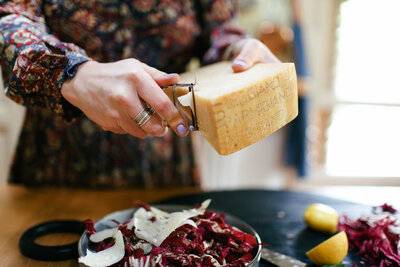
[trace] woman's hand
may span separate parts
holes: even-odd
[[[62,96],[73,105],[80,109],[86,116],[105,130],[123,134],[127,133],[138,138],[144,138],[148,135],[159,136],[165,135],[167,131],[164,121],[180,136],[185,136],[188,132],[188,125],[183,117],[160,87],[176,83],[179,81],[179,74],[167,74],[149,66],[135,59],[126,59],[111,63],[101,63],[94,61],[89,61],[80,65],[74,78],[64,83],[61,90]],[[145,108],[146,103],[153,107],[156,112],[145,124],[140,127],[133,119]]]
[[[248,69],[257,63],[278,63],[280,62],[264,44],[260,41],[256,39],[251,38],[248,38],[237,41],[239,42],[232,44],[231,53],[233,53],[233,60],[232,69],[236,72],[240,72],[244,71]]]

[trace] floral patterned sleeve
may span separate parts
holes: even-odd
[[[198,0],[202,2],[200,7],[202,10],[203,30],[210,35],[210,42],[211,46],[206,53],[204,59],[206,63],[214,62],[222,59],[226,49],[229,45],[248,36],[246,34],[238,25],[237,19],[238,7],[237,1],[233,0]]]
[[[44,18],[41,12],[41,5],[40,1],[18,1],[20,0],[6,1],[0,0],[0,60],[3,74],[4,86],[6,94],[16,102],[28,106],[33,106],[44,107],[50,109],[67,120],[70,120],[80,112],[65,100],[61,95],[60,91],[64,80],[74,76],[78,64],[89,60],[84,51],[74,44],[61,42],[53,35],[49,34],[48,30],[44,22]]]

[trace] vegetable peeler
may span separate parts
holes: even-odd
[[[191,117],[191,123],[189,123],[189,130],[191,131],[195,131],[199,130],[197,120],[196,105],[195,100],[194,87],[195,83],[180,83],[176,84],[168,85],[161,88],[164,90],[167,88],[172,87],[172,96],[173,102],[176,108],[183,113],[183,111],[180,107],[179,105],[177,88],[180,87],[184,87],[188,88],[190,94],[190,91],[192,94],[193,110],[190,107]]]

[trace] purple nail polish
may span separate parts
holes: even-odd
[[[181,135],[182,135],[186,134],[187,130],[186,127],[182,124],[181,124],[177,126],[177,132]]]
[[[164,75],[165,78],[169,78],[173,76],[177,75],[177,73],[171,73]]]
[[[239,66],[246,67],[247,65],[247,63],[241,60],[235,60],[233,63],[233,65],[238,65]]]

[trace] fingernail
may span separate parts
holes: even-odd
[[[242,67],[246,67],[247,65],[247,63],[242,60],[235,60],[233,63],[233,65],[241,66]]]
[[[169,78],[173,76],[177,75],[177,73],[171,73],[164,75],[165,78]]]
[[[177,132],[181,135],[185,135],[187,131],[187,128],[182,124],[181,124],[177,126]]]

